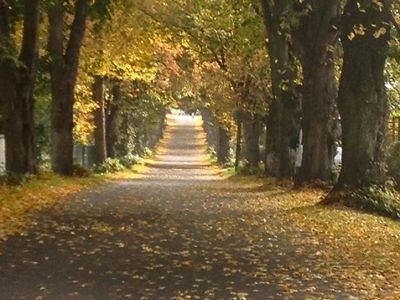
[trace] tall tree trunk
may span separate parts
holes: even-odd
[[[3,98],[4,128],[6,143],[6,168],[8,172],[25,173],[37,173],[34,116],[34,104],[33,93],[36,77],[36,69],[38,54],[39,43],[38,34],[39,28],[40,0],[32,0],[30,1],[25,1],[24,14],[24,24],[22,46],[19,58],[19,66],[12,62],[1,57],[0,68],[0,92]],[[3,1],[0,5],[2,21],[0,37],[2,49],[0,55],[3,56],[3,51],[7,51],[6,46],[10,51],[13,47],[7,17],[7,10]]]
[[[64,52],[64,20],[65,14],[62,0],[57,0],[50,9],[49,14],[49,32],[48,49],[51,60],[50,72],[51,76],[52,102],[52,158],[53,170],[57,173],[69,176],[73,174],[73,114],[74,94],[79,64],[80,50],[86,25],[86,21],[88,10],[88,0],[77,0],[75,7],[75,15],[70,30],[70,35]]]
[[[286,29],[281,26],[283,20],[292,8],[292,1],[288,0],[276,1],[262,0],[265,25],[267,30],[268,40],[267,46],[269,53],[271,64],[272,98],[269,104],[269,113],[267,121],[266,154],[266,175],[281,178],[292,177],[294,168],[293,163],[290,157],[290,141],[299,134],[300,122],[300,97],[297,92],[297,87],[295,81],[297,77],[297,69],[290,43],[285,32]]]
[[[239,169],[239,165],[242,145],[242,121],[240,116],[239,115],[236,119],[237,129],[236,137],[235,154],[235,171],[236,173]]]
[[[217,129],[215,125],[215,120],[209,108],[202,108],[201,113],[203,121],[203,126],[204,130],[206,133],[207,137],[207,141],[210,147],[213,147],[216,151],[218,147],[218,134]]]
[[[334,161],[337,137],[338,123],[336,104],[337,93],[334,62],[330,60],[322,64],[314,59],[303,64],[304,83],[303,90],[303,117],[302,121],[303,137],[303,154],[302,165],[300,170],[299,183],[316,179],[327,181],[332,178],[332,168]]]
[[[166,110],[164,107],[160,118],[159,125],[159,131],[157,143],[160,139],[162,139],[164,135],[164,132],[166,124]]]
[[[243,121],[243,126],[244,148],[244,157],[248,162],[252,168],[257,168],[259,164],[260,160],[260,148],[259,146],[261,130],[261,123],[257,115],[253,115],[249,113],[247,113]]]
[[[94,80],[93,87],[92,86],[93,94],[93,100],[98,106],[94,113],[94,117],[95,129],[94,134],[95,144],[96,160],[96,164],[100,164],[104,162],[107,156],[106,141],[106,126],[105,103],[104,78],[100,76],[96,76]]]
[[[338,117],[336,105],[337,93],[335,74],[335,59],[334,48],[337,41],[338,31],[338,19],[340,15],[340,0],[325,1],[309,0],[304,3],[313,8],[300,22],[299,33],[300,57],[303,69],[302,127],[303,131],[303,158],[298,183],[318,179],[325,181],[330,180],[334,161]]]
[[[346,186],[359,187],[369,186],[373,184],[382,185],[385,181],[384,147],[387,125],[388,104],[385,87],[384,70],[390,36],[389,20],[385,12],[381,11],[374,1],[370,0],[359,1],[351,0],[346,4],[343,20],[343,31],[342,38],[344,49],[343,67],[340,85],[338,102],[342,125],[342,140],[343,154],[341,174],[336,189]],[[366,29],[363,35],[354,32],[354,28],[358,28],[361,23]]]
[[[0,1],[0,91],[1,95],[0,100],[0,133],[4,134],[5,119],[7,112],[7,104],[13,96],[12,97],[13,90],[12,85],[9,84],[12,82],[16,82],[9,75],[13,71],[9,63],[8,57],[10,52],[14,52],[15,48],[10,37],[10,9],[9,4],[5,1]]]
[[[217,157],[217,161],[219,164],[224,165],[228,163],[229,162],[230,154],[230,139],[229,132],[226,128],[219,124],[218,129],[218,142]]]
[[[120,105],[121,91],[121,87],[119,82],[114,82],[112,90],[112,100],[108,106],[106,120],[106,133],[107,153],[107,157],[115,158],[116,156],[117,129],[117,122],[119,111]]]
[[[135,144],[131,142],[134,138],[133,134],[130,130],[129,124],[130,124],[129,114],[125,112],[121,111],[121,121],[120,125],[118,129],[121,134],[117,145],[118,151],[118,155],[123,156],[129,155],[131,150],[130,148],[130,144]]]

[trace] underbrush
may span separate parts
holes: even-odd
[[[127,168],[121,163],[120,159],[116,158],[107,158],[103,163],[95,166],[94,168],[94,172],[99,173],[113,173],[125,170]]]
[[[95,173],[115,173],[124,171],[131,170],[138,165],[142,165],[145,163],[145,159],[150,157],[154,154],[150,149],[146,148],[142,157],[136,154],[129,154],[125,156],[116,158],[107,158],[101,165],[96,165],[93,169]]]
[[[213,147],[209,147],[207,151],[209,156],[209,160],[211,163],[213,165],[224,168],[224,169],[228,168],[232,168],[234,165],[234,154],[232,150],[227,161],[223,164],[219,163],[218,160],[218,156],[216,151]]]
[[[10,186],[21,185],[29,181],[32,177],[31,175],[28,175],[16,173],[8,173],[0,176],[0,185],[8,185]]]
[[[253,175],[258,176],[263,176],[265,172],[265,167],[263,162],[259,163],[259,165],[257,166],[253,166],[246,160],[244,159],[240,161],[239,166],[237,171],[238,175],[251,176]]]
[[[388,168],[388,175],[393,178],[396,184],[396,188],[400,191],[400,142],[398,142],[394,144],[389,148],[387,156],[386,161]]]
[[[386,217],[396,219],[400,219],[400,194],[394,187],[394,182],[388,181],[385,186],[372,185],[368,187],[358,188],[346,188],[339,190],[333,190],[318,204],[325,205],[331,205],[336,206],[341,205],[364,212],[373,213]]]
[[[350,205],[365,211],[377,213],[391,218],[400,219],[400,194],[392,188],[382,188],[378,186],[370,186],[372,187],[359,189],[350,193],[349,198],[346,202]]]

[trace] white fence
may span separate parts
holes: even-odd
[[[5,169],[5,139],[4,135],[0,134],[0,173],[4,173]]]
[[[74,148],[74,163],[85,167],[86,168],[92,168],[95,162],[95,151],[94,146],[79,145],[75,145]],[[5,138],[3,134],[0,134],[0,174],[4,174],[5,172],[5,165],[6,161],[5,152]]]
[[[95,162],[96,155],[95,152],[95,147],[92,145],[83,145],[78,144],[74,145],[74,154],[73,152],[74,164],[76,164],[82,166],[88,169],[92,168],[94,166]]]

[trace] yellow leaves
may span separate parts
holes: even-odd
[[[28,183],[22,186],[12,187],[4,186],[0,186],[0,240],[4,239],[11,234],[22,233],[33,224],[28,214],[48,207],[60,201],[65,196],[71,193],[76,192],[88,185],[95,184],[97,180],[90,178],[63,178],[56,176],[42,176],[42,178],[39,176],[33,179]]]
[[[353,40],[355,36],[356,36],[354,32],[350,32],[348,35],[348,39],[351,40]]]
[[[384,5],[385,6],[384,2],[379,0],[372,0],[372,3],[376,5],[381,13],[384,9]]]
[[[367,28],[362,24],[357,24],[359,25],[354,25],[353,30],[354,34],[357,35],[365,35]]]
[[[373,37],[377,39],[383,36],[387,33],[387,28],[383,26],[380,26],[378,29],[376,25],[371,25],[371,28],[366,28],[363,24],[353,25],[353,31],[350,32],[347,36],[349,40],[353,40],[356,36],[365,36],[368,30],[373,31]]]
[[[90,225],[88,229],[90,228],[93,232],[98,233],[108,234],[112,235],[113,233],[113,227],[106,223],[102,222],[101,222],[96,221],[91,224]]]
[[[161,253],[158,249],[154,248],[149,245],[142,245],[142,251],[143,253],[152,254],[160,255]]]
[[[384,27],[380,27],[379,29],[374,32],[374,34],[373,34],[376,39],[377,39],[386,34],[387,33],[387,29]]]
[[[83,144],[88,144],[90,140],[92,134],[95,127],[93,123],[93,113],[98,106],[95,102],[91,100],[91,92],[88,87],[90,84],[88,86],[84,85],[77,85],[76,90],[76,100],[74,104],[74,109],[76,113],[74,115],[74,138]]]
[[[133,80],[138,79],[146,81],[150,81],[154,79],[158,68],[157,53],[157,48],[161,42],[166,38],[155,29],[153,20],[144,14],[135,7],[126,7],[127,3],[122,4],[118,1],[110,4],[109,10],[110,18],[100,29],[89,31],[82,50],[82,63],[86,72],[124,80]]]

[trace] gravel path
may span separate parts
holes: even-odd
[[[169,126],[158,157],[140,178],[129,180],[122,180],[69,197],[63,204],[34,216],[38,223],[26,235],[11,237],[0,246],[0,299],[224,299],[348,299],[352,297],[336,278],[335,271],[346,267],[335,262],[322,260],[312,238],[288,222],[277,218],[273,207],[268,211],[256,209],[259,192],[244,188],[220,177],[215,169],[207,164],[204,136],[197,117],[172,115],[170,121],[176,123]]]

